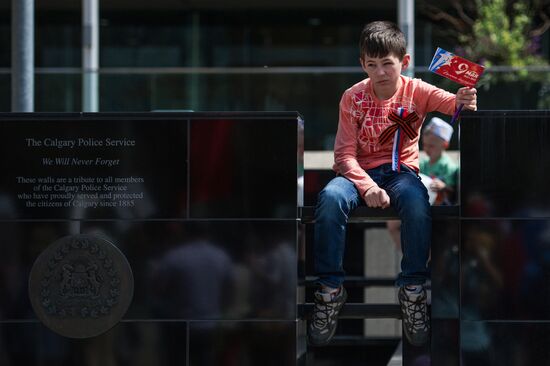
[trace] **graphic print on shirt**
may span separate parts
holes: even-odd
[[[361,91],[353,94],[350,114],[359,125],[358,140],[359,147],[367,153],[377,152],[383,149],[391,151],[393,142],[390,140],[381,145],[379,139],[380,135],[389,127],[395,123],[388,118],[391,112],[397,113],[399,108],[405,108],[406,115],[415,113],[416,107],[411,98],[406,96],[396,96],[392,101],[386,105],[382,106],[374,99],[372,95],[365,91]],[[417,120],[411,124],[412,128],[417,131],[419,122]]]

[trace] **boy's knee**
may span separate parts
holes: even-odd
[[[431,207],[428,199],[427,192],[417,189],[411,189],[403,192],[399,198],[398,211],[400,211],[402,215],[416,217],[423,217],[431,215]]]
[[[336,212],[340,212],[347,213],[351,210],[353,205],[352,203],[353,199],[350,195],[349,190],[339,184],[329,184],[319,193],[316,211],[317,216],[322,212],[329,212],[333,214]]]
[[[421,209],[429,209],[430,206],[429,201],[428,193],[425,187],[420,183],[420,185],[415,181],[415,185],[410,185],[405,189],[401,191],[399,199],[402,204],[408,206]]]
[[[340,177],[335,179],[325,186],[323,190],[319,194],[319,202],[323,201],[326,202],[347,202],[349,199],[349,193],[350,195],[348,184],[353,184],[347,181],[343,178]]]
[[[319,201],[335,201],[337,202],[343,199],[345,195],[344,196],[344,192],[340,187],[333,185],[327,185],[319,194]]]
[[[406,218],[410,220],[411,219],[423,219],[431,217],[431,207],[428,201],[422,197],[419,197],[404,201],[401,208],[401,216]]]

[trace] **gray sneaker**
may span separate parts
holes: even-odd
[[[308,341],[311,346],[323,346],[328,344],[334,335],[337,325],[337,317],[339,312],[347,299],[347,293],[344,287],[340,287],[339,293],[335,296],[317,291],[315,293],[313,312],[308,327]]]
[[[426,291],[423,287],[419,294],[413,294],[406,291],[404,287],[401,287],[398,294],[403,320],[403,329],[408,342],[415,346],[422,346],[428,341],[430,330],[430,321],[427,309],[427,296]]]

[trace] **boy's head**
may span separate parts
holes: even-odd
[[[388,21],[376,21],[367,24],[361,33],[359,45],[361,62],[365,59],[366,56],[378,58],[382,58],[391,55],[396,56],[401,62],[406,54],[406,42],[404,33],[399,28],[396,24]]]
[[[360,63],[363,69],[367,74],[371,81],[374,93],[379,99],[386,100],[390,98],[394,94],[401,84],[401,72],[407,69],[411,57],[406,52],[406,44],[404,35],[398,27],[393,23],[385,21],[376,21],[366,25],[361,35],[360,42]]]
[[[438,117],[433,117],[423,130],[423,149],[430,158],[436,158],[440,156],[443,150],[447,149],[453,133],[453,127]]]

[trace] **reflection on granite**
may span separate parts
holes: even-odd
[[[295,364],[297,359],[297,306],[298,255],[303,258],[303,228],[298,228],[297,207],[303,202],[303,121],[297,112],[243,113],[191,113],[93,114],[3,114],[0,119],[1,151],[0,202],[0,360],[0,365],[222,365]],[[58,238],[75,234],[91,234],[107,239],[119,248],[132,266],[135,286],[133,301],[121,323],[100,336],[81,340],[66,339],[53,333],[38,322],[30,306],[27,289],[30,268],[41,252]]]
[[[430,342],[422,347],[411,346],[404,338],[402,342],[403,352],[403,366],[427,366],[432,365],[461,366],[459,359],[459,336],[460,332],[459,327],[459,319],[431,319],[432,330]]]
[[[550,320],[548,310],[550,303],[550,292],[542,290],[550,287],[550,220],[533,219],[523,220],[467,220],[462,222],[462,320],[487,320],[498,319],[521,320]]]
[[[548,308],[550,304],[550,189],[548,183],[550,176],[550,146],[547,142],[550,129],[549,111],[482,111],[464,114],[461,126],[461,252],[460,311],[461,357],[463,366],[508,365],[528,365],[549,364],[550,350],[547,346],[550,333]]]
[[[82,221],[78,229],[83,233],[92,234],[104,237],[119,247],[129,261],[134,273],[135,287],[134,298],[125,318],[132,319],[160,318],[165,319],[281,319],[290,320],[296,318],[297,251],[298,223],[291,220],[259,221],[153,221],[147,222],[131,221]],[[6,239],[0,242],[0,249],[4,254],[1,259],[2,296],[0,300],[0,315],[2,319],[23,319],[34,318],[26,292],[29,271],[38,254],[57,239],[71,233],[71,224],[66,222],[22,222],[14,223],[0,222],[0,236]]]
[[[461,344],[462,362],[464,366],[509,365],[513,366],[534,365],[548,365],[550,358],[550,349],[547,344],[550,337],[550,324],[546,323],[524,322],[494,322],[472,321],[461,321]]]
[[[292,321],[284,322],[276,322],[265,321],[261,322],[191,322],[189,333],[190,340],[189,347],[190,351],[189,358],[190,364],[200,366],[211,366],[228,365],[251,366],[261,365],[270,366],[292,365],[296,363],[296,322]]]
[[[39,323],[0,324],[0,364],[8,366],[71,365],[118,365],[122,366],[141,365],[162,366],[185,365],[206,366],[237,365],[242,366],[271,365],[276,366],[297,364],[296,347],[297,321],[190,321],[148,321],[122,322],[107,332],[97,337],[86,339],[71,339],[57,335]]]
[[[216,120],[199,120],[191,120],[190,134],[191,134],[189,158],[190,162],[190,217],[195,218],[260,217],[283,218],[296,218],[296,208],[298,204],[297,183],[299,175],[297,152],[299,137],[296,119],[279,120],[275,119],[231,121],[222,119]],[[268,141],[285,141],[285,143],[268,143]]]
[[[459,280],[460,276],[459,261],[459,229],[460,225],[458,219],[443,219],[439,220],[435,219],[432,224],[432,246],[430,266],[431,266],[431,313],[432,319],[459,319]]]
[[[467,217],[550,217],[550,145],[547,140],[550,133],[549,111],[481,111],[474,113],[465,113],[460,124],[461,154],[461,196],[462,216]]]
[[[459,321],[458,319],[449,319],[441,320],[432,319],[431,352],[431,365],[457,366],[461,366],[459,358],[460,357],[459,348],[459,340],[460,336]]]
[[[187,322],[176,323],[154,322],[128,323],[123,321],[102,335],[86,339],[71,339],[57,335],[39,323],[0,324],[0,364],[8,366],[61,365],[150,365],[160,366],[185,365],[187,357]]]
[[[46,247],[58,239],[71,233],[71,222],[0,222],[0,251],[3,255],[0,255],[0,320],[26,319],[35,318],[28,295],[28,285],[31,268],[35,260]]]

